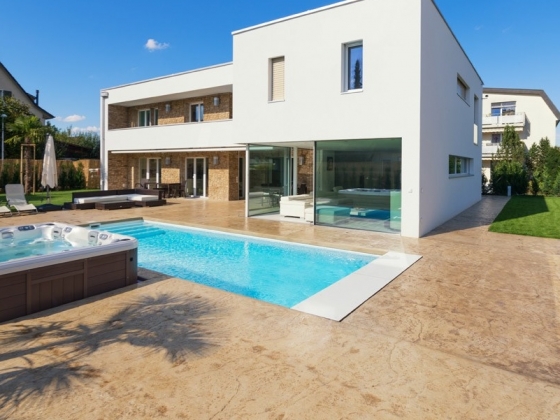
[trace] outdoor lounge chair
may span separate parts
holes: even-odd
[[[7,216],[12,216],[12,212],[11,211],[7,206],[3,205],[1,206],[0,207],[0,215],[4,217]]]
[[[5,187],[6,197],[8,204],[8,206],[14,208],[18,214],[22,212],[38,212],[34,204],[29,204],[26,199],[24,194],[23,185],[19,184],[6,184]]]

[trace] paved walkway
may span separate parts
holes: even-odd
[[[500,197],[484,197],[481,202],[421,239],[298,224],[243,218],[243,204],[177,199],[165,207],[107,211],[68,211],[0,220],[0,226],[54,220],[77,224],[133,217],[138,217],[368,252],[397,251],[423,255],[422,259],[339,323],[192,283],[153,274],[153,279],[135,287],[0,325],[0,418],[21,419],[54,418],[61,419],[90,418],[295,419],[368,418],[559,419],[560,404],[560,241],[556,240],[490,233],[487,228],[507,200]]]

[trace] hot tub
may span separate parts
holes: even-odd
[[[108,232],[60,223],[42,223],[0,228],[0,322],[40,311],[136,283],[137,279],[137,242],[135,238]]]

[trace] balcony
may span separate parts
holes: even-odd
[[[150,150],[212,148],[239,146],[233,142],[233,120],[219,120],[206,122],[192,123],[171,124],[108,130],[106,134],[106,140],[107,150],[123,151]]]
[[[482,144],[482,157],[485,158],[491,158],[492,155],[497,153],[500,143],[493,143],[488,141],[484,141]]]
[[[524,112],[511,115],[507,115],[495,116],[487,115],[483,117],[482,131],[485,132],[499,133],[503,131],[506,125],[514,127],[515,131],[523,131],[526,123],[526,116]]]

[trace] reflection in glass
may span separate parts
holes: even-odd
[[[327,141],[317,142],[315,163],[316,175],[315,220],[316,224],[329,225],[366,230],[389,232],[400,232],[401,216],[401,168],[402,140],[398,138],[385,139]]]
[[[280,197],[289,194],[291,177],[291,149],[286,147],[260,146],[251,145],[249,148],[249,183],[248,187],[249,215],[254,215],[275,212],[279,211]]]

